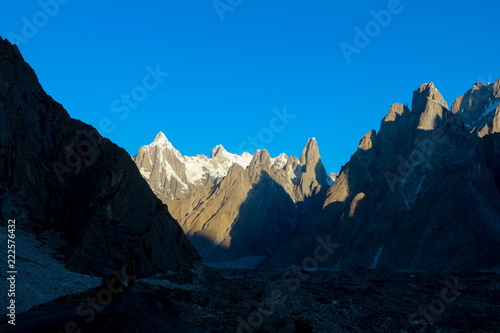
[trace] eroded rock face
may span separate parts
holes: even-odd
[[[207,261],[219,261],[251,256],[266,256],[281,246],[300,225],[310,212],[320,208],[325,196],[329,178],[321,161],[318,145],[315,139],[309,139],[300,158],[283,154],[273,159],[266,150],[258,150],[253,156],[247,153],[237,155],[229,153],[221,146],[214,147],[210,158],[200,155],[193,157],[183,156],[169,143],[162,139],[163,143],[159,144],[157,137],[153,143],[141,148],[135,160],[144,177],[156,193],[168,206],[193,244]],[[179,183],[183,184],[184,192],[180,194],[176,191]],[[197,164],[188,164],[195,160]]]
[[[264,256],[270,253],[286,240],[294,229],[297,222],[295,210],[295,205],[286,193],[270,176],[266,171],[250,176],[250,169],[244,170],[240,165],[234,165],[226,176],[216,188],[198,188],[192,191],[187,199],[170,201],[169,206],[173,215],[178,217],[181,225],[190,239],[206,261],[217,261],[233,259],[249,256]]]
[[[200,262],[200,258],[168,211],[167,207],[154,195],[125,151],[103,137],[92,127],[70,117],[63,107],[44,92],[33,70],[23,59],[17,47],[0,38],[0,220],[15,218],[19,227],[39,232],[50,229],[63,231],[66,245],[62,247],[66,265],[77,272],[103,274],[112,269],[121,269],[133,255],[136,259],[138,275],[147,275],[167,269],[189,269]]]
[[[244,168],[237,164],[233,165],[226,176],[213,187],[204,187],[193,190],[186,200],[174,200],[168,203],[172,213],[179,221],[185,232],[206,260],[219,261],[250,256],[266,256],[278,249],[303,222],[304,216],[320,204],[327,188],[325,171],[320,159],[316,141],[308,141],[300,160],[293,156],[286,160],[271,159],[268,152],[264,150],[257,151],[248,167]]]
[[[476,133],[478,136],[483,137],[489,134],[500,133],[500,79],[493,84],[485,85],[479,82],[477,83],[463,95],[457,98],[453,104],[452,108],[452,112],[460,117],[470,131]]]
[[[304,166],[302,174],[300,178],[298,186],[295,191],[294,202],[302,202],[328,188],[326,171],[322,163],[317,141],[314,139],[309,139],[301,154],[300,164]]]
[[[478,102],[464,102],[467,98],[461,97],[450,112],[447,108],[447,104],[433,84],[422,85],[415,93],[411,111],[401,104],[393,105],[382,122],[379,133],[372,131],[363,137],[358,149],[341,171],[335,182],[329,189],[322,210],[305,222],[297,233],[284,247],[268,257],[262,265],[266,267],[286,267],[292,264],[301,264],[305,258],[313,256],[318,245],[328,242],[338,245],[320,262],[320,266],[341,269],[357,266],[370,268],[384,266],[400,269],[431,270],[458,270],[496,267],[500,265],[500,160],[499,156],[500,134],[487,132],[482,138],[463,120],[463,114],[469,113],[472,121],[483,114],[497,120],[497,109],[491,109],[490,101],[495,97],[497,83],[478,88],[492,93]],[[466,95],[475,95],[469,91]]]

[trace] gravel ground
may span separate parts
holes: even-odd
[[[206,286],[195,290],[163,289],[164,293],[172,303],[172,308],[181,319],[207,327],[216,328],[222,332],[425,332],[500,332],[500,275],[493,273],[466,272],[455,274],[433,274],[396,272],[382,269],[371,270],[361,269],[340,272],[320,271],[312,273],[301,271],[283,278],[283,272],[245,271],[234,269],[206,269]],[[179,277],[165,276],[179,282]]]
[[[38,332],[57,330],[70,320],[75,320],[85,332],[181,332],[185,331],[214,332],[446,332],[500,332],[500,274],[492,272],[430,273],[395,272],[387,269],[354,269],[347,271],[267,271],[236,268],[206,267],[195,272],[173,273],[137,280],[135,287],[115,296],[90,325],[74,310],[83,302],[100,294],[100,279],[70,272],[54,256],[54,248],[42,244],[55,244],[50,239],[58,239],[53,235],[45,235],[41,243],[31,234],[20,231],[16,233],[17,278],[16,285],[17,322]],[[1,245],[0,265],[6,268],[6,246]],[[5,278],[6,270],[2,270],[0,287],[3,294],[8,288]],[[0,326],[6,324],[6,316],[1,317]],[[0,244],[6,244],[6,237],[0,239]],[[2,307],[7,298],[2,296]],[[162,321],[168,330],[162,328]]]

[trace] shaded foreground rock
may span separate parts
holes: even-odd
[[[44,92],[33,70],[23,59],[17,47],[0,38],[0,220],[16,219],[17,227],[33,231],[39,234],[48,229],[62,232],[63,238],[57,250],[64,254],[65,265],[75,271],[100,275],[109,274],[110,270],[122,268],[132,257],[136,257],[138,274],[147,275],[167,269],[184,270],[191,268],[200,262],[200,258],[164,205],[154,195],[125,151],[103,137],[92,127],[70,117],[63,107]]]
[[[123,333],[142,332],[161,332],[176,333],[187,332],[200,333],[217,332],[214,330],[200,327],[180,319],[176,315],[168,298],[154,291],[137,289],[125,291],[114,296],[108,305],[108,299],[103,303],[99,302],[98,296],[102,289],[91,289],[83,293],[63,297],[57,300],[38,307],[18,317],[15,328],[2,324],[6,328],[1,332],[89,332],[98,333],[119,332]],[[94,301],[93,306],[88,303],[89,299]]]
[[[180,329],[190,332],[323,332],[327,333],[346,332],[415,332],[425,327],[426,332],[496,332],[500,330],[500,275],[493,273],[466,272],[450,274],[408,273],[379,268],[375,270],[357,269],[339,272],[323,271],[310,272],[298,271],[283,278],[284,271],[267,272],[261,271],[223,270],[217,272],[206,268],[204,281],[198,281],[195,277],[174,275],[139,281],[136,288],[119,295],[89,324],[81,323],[82,332],[156,332],[175,332]],[[80,322],[89,316],[77,316],[74,308],[88,297],[96,297],[99,289],[91,289],[85,293],[64,297],[36,308],[18,318],[19,324],[30,328],[39,323],[40,333],[49,332],[44,328],[53,328],[55,332],[60,332],[69,318]]]

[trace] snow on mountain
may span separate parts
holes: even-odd
[[[333,185],[336,180],[336,178],[337,178],[339,174],[337,173],[329,173],[327,176],[327,181],[328,185]]]
[[[493,118],[494,114],[493,114],[495,110],[499,107],[500,103],[500,98],[496,98],[498,99],[493,99],[489,101],[488,105],[487,105],[482,113],[476,120],[469,124],[465,124],[467,128],[472,129],[476,128],[479,132],[488,124],[488,120],[494,119]]]
[[[160,132],[151,144],[141,147],[138,154],[132,158],[136,163],[142,175],[148,182],[154,190],[157,195],[166,194],[168,200],[183,198],[195,186],[211,185],[226,175],[233,164],[238,164],[246,169],[254,156],[246,152],[240,155],[227,152],[223,146],[219,145],[213,148],[209,158],[205,155],[187,156],[183,155],[173,146],[164,133]]]
[[[239,155],[227,152],[222,145],[218,145],[213,148],[210,160],[213,164],[218,165],[216,164],[223,165],[222,170],[225,175],[231,166],[236,163],[243,167],[245,169],[250,163],[253,157],[249,152],[245,152],[241,155]]]
[[[207,179],[212,177],[216,179],[226,176],[228,171],[234,164],[238,164],[246,169],[254,156],[246,151],[240,155],[228,152],[222,145],[218,145],[213,148],[209,158],[205,155],[187,156],[181,154],[172,144],[167,138],[163,132],[159,132],[151,144],[141,147],[141,151],[148,152],[156,150],[157,157],[160,161],[160,168],[165,170],[165,177],[169,182],[173,177],[179,182],[181,186],[187,190],[192,185],[198,185],[206,183]],[[289,158],[284,152],[276,157],[271,159],[272,164],[279,169],[284,168]],[[149,154],[149,166],[143,166],[139,167],[141,173],[147,180],[151,177],[152,169],[154,162]],[[135,161],[140,154],[133,157]],[[184,166],[179,168],[179,163]]]
[[[253,155],[245,151],[240,155],[228,152],[222,145],[218,145],[213,148],[209,158],[205,155],[187,156],[181,154],[161,131],[152,143],[141,147],[137,155],[133,158],[142,175],[147,181],[157,196],[165,203],[178,199],[185,199],[192,190],[200,186],[213,186],[226,176],[233,165],[237,164],[246,170],[251,164],[253,159],[258,158],[263,151],[258,151]],[[316,141],[310,138],[300,159],[283,153],[273,158],[269,158],[265,163],[273,170],[285,170],[286,184],[282,184],[285,188],[299,184],[308,161],[314,164],[319,155]]]
[[[179,156],[181,155],[179,151],[174,148],[174,147],[167,138],[164,133],[160,131],[157,135],[154,140],[150,145],[151,146],[157,147],[161,147],[169,149],[176,152]]]
[[[283,153],[282,153],[275,158],[271,158],[271,163],[279,169],[280,169],[284,168],[288,160],[288,158],[287,154]]]

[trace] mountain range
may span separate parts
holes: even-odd
[[[5,241],[15,233],[16,251],[3,245],[2,262],[6,268],[9,256],[17,258],[16,272],[0,271],[1,288],[9,293],[2,304],[9,312],[0,319],[1,332],[111,332],[214,332],[247,331],[291,332],[402,331],[431,328],[445,332],[467,331],[498,332],[499,289],[500,245],[500,81],[486,84],[477,83],[449,106],[433,83],[423,84],[414,91],[412,105],[392,104],[378,131],[370,130],[361,138],[357,149],[338,174],[327,174],[315,138],[308,139],[299,158],[282,154],[272,158],[265,149],[239,155],[227,152],[220,144],[209,155],[183,156],[162,133],[132,157],[91,126],[70,117],[66,110],[43,90],[33,69],[25,62],[17,47],[0,37],[0,221],[15,220],[16,229],[0,236]],[[135,275],[135,283],[104,279],[112,275]]]
[[[319,208],[325,197],[327,188],[333,181],[327,174],[321,160],[318,145],[315,139],[309,139],[303,150],[300,158],[283,154],[272,159],[266,150],[257,150],[253,156],[246,152],[241,155],[229,153],[220,145],[213,148],[210,158],[200,155],[192,157],[184,156],[171,144],[163,133],[159,133],[151,144],[141,147],[134,160],[142,174],[158,197],[166,204],[204,260],[213,261],[221,261],[256,256],[266,256],[278,249],[301,225],[308,214]]]
[[[379,131],[371,130],[360,141],[358,149],[337,175],[326,175],[316,139],[309,139],[300,158],[282,154],[272,159],[265,150],[239,155],[229,153],[220,145],[214,148],[210,158],[203,155],[192,157],[182,156],[161,132],[150,145],[141,147],[134,160],[142,174],[158,197],[166,204],[205,261],[218,261],[255,256],[265,257],[260,267],[273,268],[299,264],[318,245],[318,237],[327,235],[331,242],[342,245],[321,264],[325,268],[344,269],[358,266],[370,268],[385,266],[395,269],[448,271],[467,268],[474,269],[497,267],[500,263],[500,160],[499,156],[500,116],[500,80],[486,85],[477,83],[463,95],[456,99],[451,108],[433,83],[423,84],[414,93],[411,107],[395,103],[381,122]]]
[[[423,84],[414,92],[411,110],[403,104],[394,104],[382,121],[378,132],[370,131],[363,137],[357,150],[347,164],[343,166],[337,181],[329,189],[321,211],[311,217],[294,238],[264,261],[263,266],[286,265],[299,262],[303,253],[313,251],[318,235],[330,235],[331,241],[343,245],[333,253],[321,265],[339,270],[357,266],[372,268],[382,266],[394,269],[450,271],[498,267],[500,263],[500,162],[499,156],[500,80],[493,84],[476,83],[470,90],[455,100],[451,109],[433,83]]]

